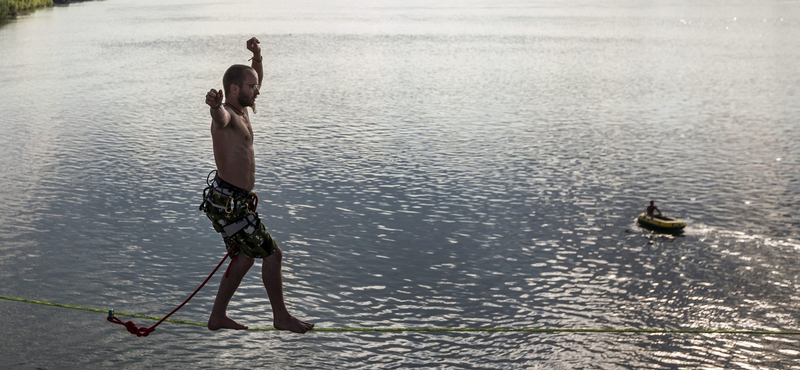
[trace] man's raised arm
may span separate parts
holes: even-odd
[[[258,78],[258,83],[260,87],[263,80],[263,63],[262,65],[263,57],[261,54],[260,42],[257,38],[253,37],[247,41],[247,49],[251,51],[253,54],[251,67],[256,71]]]

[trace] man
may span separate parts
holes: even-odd
[[[650,200],[650,206],[648,206],[646,212],[647,212],[647,216],[656,217],[662,217],[661,211],[654,205],[654,201]],[[657,212],[657,215],[654,213]]]
[[[290,315],[285,305],[282,287],[281,267],[282,251],[261,222],[255,211],[258,199],[252,190],[255,184],[255,161],[253,143],[253,132],[247,107],[252,107],[255,113],[255,103],[263,77],[261,49],[258,40],[254,37],[247,41],[247,49],[253,53],[252,66],[234,65],[228,69],[223,77],[225,103],[222,90],[211,89],[206,96],[206,102],[210,107],[212,140],[217,173],[205,191],[201,208],[205,211],[216,231],[221,233],[227,249],[231,250],[232,260],[221,282],[208,323],[209,330],[227,329],[247,329],[247,327],[229,318],[226,312],[229,302],[245,275],[254,264],[254,258],[262,258],[262,277],[273,311],[273,325],[276,329],[304,333],[313,328],[313,324],[304,322]]]

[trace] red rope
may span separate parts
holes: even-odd
[[[224,276],[226,279],[229,275],[230,269],[232,268],[233,264],[238,256],[238,254],[236,255],[231,256],[231,261],[226,270]],[[232,250],[237,247],[237,245],[235,242],[230,249]]]
[[[151,327],[138,327],[131,321],[124,322],[115,316],[110,311],[107,321],[125,326],[129,332],[138,336],[139,337],[145,337],[155,330],[155,328],[180,309],[190,301],[204,286],[218,270],[222,265],[234,249],[233,247],[228,250],[226,254],[216,267],[211,273],[203,282],[187,299],[171,312],[160,320],[154,325]]]

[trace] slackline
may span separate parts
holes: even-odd
[[[315,327],[308,332],[515,332],[538,333],[633,333],[656,334],[731,334],[754,335],[800,335],[800,331],[760,330],[716,330],[694,329],[644,329],[624,328],[618,329],[608,328],[604,329],[580,328],[478,328],[459,327],[455,328],[439,327],[416,327],[406,328],[384,327],[355,327],[325,328]],[[0,295],[0,299],[17,302],[107,314],[154,320],[162,320],[159,317],[79,306],[4,296]],[[166,319],[165,322],[203,327],[207,327],[205,323],[174,319]],[[247,331],[277,331],[277,329],[264,327],[248,328]]]

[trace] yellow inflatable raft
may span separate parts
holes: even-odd
[[[673,217],[661,216],[649,216],[645,213],[641,213],[637,218],[638,222],[643,226],[655,229],[669,231],[677,231],[682,230],[686,226],[686,222],[682,220]]]

